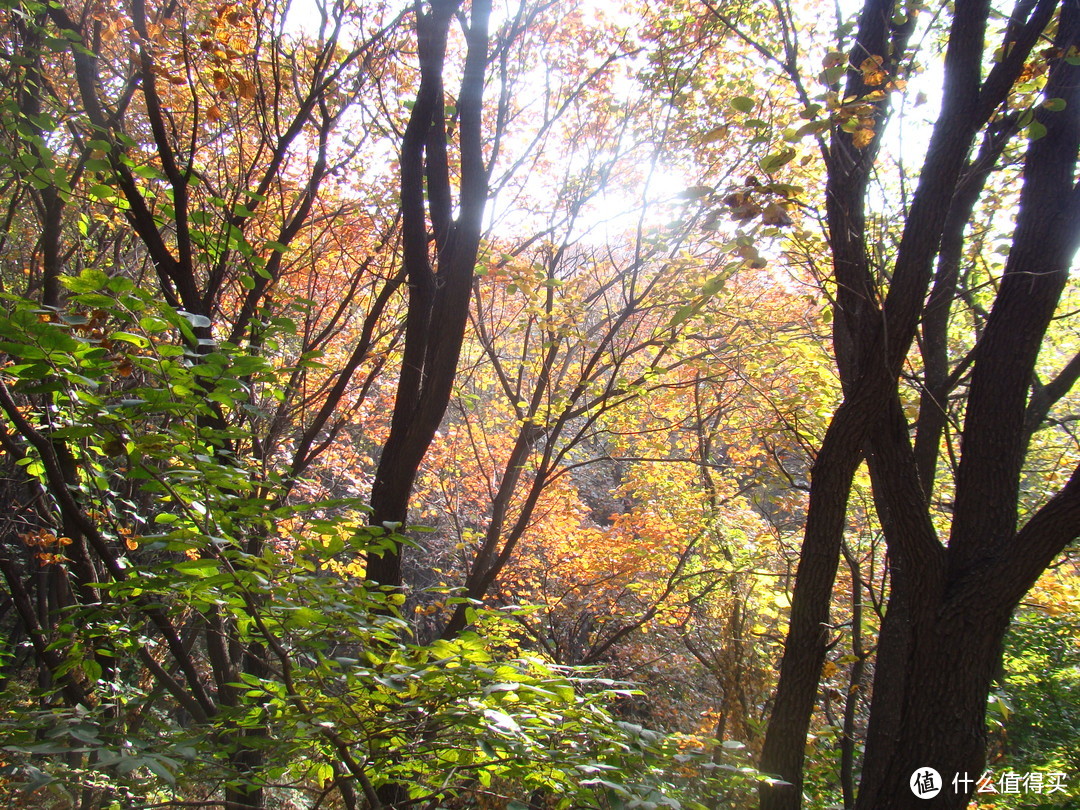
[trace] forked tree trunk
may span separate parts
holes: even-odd
[[[371,525],[407,525],[408,506],[416,475],[448,406],[468,316],[474,272],[481,235],[482,218],[488,192],[488,175],[482,153],[482,111],[491,0],[474,0],[466,36],[468,47],[457,106],[460,153],[460,177],[455,218],[448,155],[450,144],[445,112],[449,104],[443,83],[449,29],[462,0],[434,0],[426,14],[417,3],[417,41],[422,80],[404,136],[401,151],[402,260],[409,287],[405,343],[390,432],[380,457],[371,494]],[[402,585],[401,548],[396,547],[368,556],[367,577],[379,584],[394,587]]]
[[[1080,67],[1072,63],[1080,38],[1080,0],[1025,0],[1017,6],[998,59],[983,77],[984,37],[989,8],[982,0],[957,1],[946,56],[945,99],[909,213],[883,305],[874,304],[863,213],[868,154],[853,154],[850,138],[835,130],[829,156],[830,239],[838,288],[836,352],[846,399],[832,419],[814,467],[804,544],[792,603],[791,624],[761,766],[791,784],[761,790],[762,810],[793,810],[801,806],[804,747],[825,652],[829,608],[852,477],[861,458],[868,462],[875,500],[889,550],[892,589],[879,639],[867,743],[857,809],[965,808],[984,765],[986,700],[1013,609],[1057,554],[1080,534],[1080,472],[1017,530],[1021,472],[1034,416],[1045,415],[1044,396],[1032,397],[1035,363],[1080,241],[1080,189],[1074,181],[1080,138]],[[929,508],[939,433],[923,440],[917,457],[898,393],[898,376],[921,319],[925,330],[930,267],[939,251],[945,251],[935,289],[950,290],[954,236],[959,239],[968,217],[949,216],[975,204],[971,183],[981,187],[989,168],[978,161],[1000,155],[1000,138],[1013,135],[1008,115],[987,127],[983,150],[973,159],[975,137],[998,110],[1057,13],[1054,48],[1035,57],[1050,61],[1045,96],[1065,102],[1038,108],[1033,120],[1045,133],[1030,142],[1012,247],[997,296],[972,358],[950,537],[938,538]],[[851,70],[867,55],[888,53],[879,20],[892,17],[892,3],[867,0]],[[930,802],[910,786],[914,776],[928,767],[940,774],[939,792]],[[1072,362],[1052,384],[1057,397],[1073,383]],[[850,74],[849,95],[860,95],[859,77]],[[951,296],[933,297],[933,307],[948,306]],[[957,232],[941,239],[950,221]],[[936,309],[934,323],[948,323]]]

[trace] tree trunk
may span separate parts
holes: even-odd
[[[895,718],[890,735],[879,733],[868,741],[857,808],[861,810],[897,810],[927,806],[958,809],[966,807],[985,763],[985,723],[986,697],[1000,661],[1002,639],[1008,626],[1009,612],[991,598],[956,605],[953,600],[923,606],[907,635],[906,660],[898,654],[879,661],[875,681],[879,685],[896,679],[901,686],[875,693],[875,716]],[[935,781],[940,791],[929,806],[926,782],[915,775],[924,775],[929,767],[940,775]]]
[[[985,745],[985,704],[1011,611],[1049,563],[1080,530],[1066,515],[1080,515],[1080,472],[1017,533],[1020,475],[1030,429],[1025,424],[1035,362],[1076,251],[1080,219],[1080,191],[1073,182],[1080,136],[1080,70],[1063,57],[1080,42],[1080,2],[1062,3],[1054,49],[1039,55],[1050,62],[1045,97],[1065,100],[1058,112],[1040,108],[1033,119],[1044,134],[1030,141],[1013,244],[994,305],[972,357],[960,463],[948,547],[938,539],[929,508],[942,420],[925,419],[918,454],[898,395],[898,376],[920,319],[927,329],[927,295],[933,258],[944,250],[932,321],[946,325],[957,244],[941,243],[945,226],[957,237],[956,215],[969,207],[989,168],[975,160],[961,171],[978,133],[1004,101],[1058,6],[1053,0],[1020,2],[1006,31],[1001,57],[982,78],[986,3],[956,2],[945,60],[945,98],[892,269],[883,305],[872,305],[875,287],[865,255],[865,163],[849,158],[850,140],[835,130],[828,159],[830,240],[838,286],[835,349],[846,398],[832,419],[814,466],[806,530],[791,610],[791,624],[760,768],[792,784],[761,790],[762,810],[792,810],[800,806],[804,747],[825,652],[825,632],[852,477],[865,450],[879,517],[889,549],[892,588],[878,646],[870,724],[857,808],[926,807],[908,783],[919,768],[935,768],[946,781],[932,807],[963,807],[981,771]],[[883,53],[870,18],[882,15],[882,4],[869,0],[864,8],[856,56]],[[939,345],[929,346],[933,390],[922,405],[939,409],[944,377]],[[979,158],[995,159],[1014,122],[992,125]]]
[[[409,287],[405,343],[390,432],[379,460],[370,500],[372,526],[402,528],[407,525],[408,505],[416,475],[448,406],[464,335],[488,189],[488,174],[482,151],[482,111],[491,0],[473,1],[466,37],[468,47],[457,106],[460,149],[460,179],[457,214],[454,218],[448,158],[449,137],[445,120],[447,104],[443,82],[449,28],[462,0],[435,0],[426,14],[417,6],[417,40],[422,79],[401,146],[402,261]],[[401,547],[394,546],[368,556],[367,577],[380,585],[399,587],[402,583]]]

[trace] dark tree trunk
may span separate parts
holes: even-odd
[[[445,119],[447,103],[443,83],[448,32],[462,0],[434,0],[428,13],[417,12],[417,38],[422,80],[401,145],[402,256],[409,289],[405,344],[390,432],[380,458],[371,495],[371,525],[406,527],[409,501],[417,472],[448,406],[468,316],[471,291],[488,189],[488,173],[482,154],[482,111],[487,52],[489,0],[473,1],[467,36],[468,48],[457,105],[460,152],[460,179],[455,218],[448,160],[449,138]],[[397,547],[369,556],[367,577],[381,585],[397,587],[402,584],[401,549]]]
[[[964,782],[965,776],[975,781],[983,771],[985,748],[985,716],[986,696],[1000,660],[1001,640],[1008,625],[1008,615],[987,613],[973,608],[946,607],[947,620],[915,620],[905,638],[910,656],[899,687],[875,696],[875,703],[892,702],[889,706],[875,705],[879,717],[899,718],[898,724],[880,732],[868,743],[857,808],[879,810],[926,807],[926,800],[910,786],[914,775],[930,766],[940,774],[939,792],[931,807],[965,808],[974,782]],[[886,664],[875,680],[876,685],[896,669],[896,661]]]
[[[868,162],[850,158],[850,137],[835,131],[828,156],[830,237],[838,286],[836,352],[846,398],[832,419],[814,466],[807,525],[791,610],[791,623],[761,766],[792,785],[761,790],[762,809],[791,810],[801,805],[803,751],[825,653],[825,634],[852,476],[865,456],[890,556],[891,592],[878,646],[867,746],[857,808],[966,807],[974,782],[951,783],[955,774],[979,777],[985,752],[985,703],[1012,610],[1052,559],[1080,532],[1080,472],[1017,532],[1020,473],[1031,431],[1029,399],[1038,352],[1064,285],[1080,233],[1080,192],[1073,183],[1080,137],[1080,69],[1061,56],[1080,43],[1080,2],[1062,3],[1045,96],[1065,99],[1063,111],[1039,110],[1035,120],[1047,133],[1029,144],[1016,231],[1000,289],[973,356],[962,363],[971,370],[951,534],[947,547],[937,536],[928,507],[943,422],[940,411],[951,380],[941,354],[963,226],[1004,139],[1015,130],[1015,118],[991,124],[978,157],[962,170],[979,132],[1001,104],[1057,8],[1057,2],[1020,2],[1005,36],[1007,54],[981,79],[988,6],[978,0],[956,4],[946,56],[945,97],[891,274],[876,282],[868,265],[862,211]],[[922,320],[929,378],[922,407],[938,409],[920,422],[915,445],[898,396],[899,372]],[[891,9],[871,1],[865,4],[857,54],[885,53],[875,20]],[[909,783],[918,768],[936,768],[946,783],[932,805],[914,793]],[[927,299],[935,255],[940,257],[934,295]],[[887,291],[880,306],[871,297],[878,283]],[[854,78],[848,95],[861,94]]]

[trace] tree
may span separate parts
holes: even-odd
[[[436,0],[426,12],[418,3],[415,18],[421,81],[401,145],[402,272],[410,287],[403,353],[390,432],[383,447],[371,492],[372,525],[402,526],[407,522],[408,504],[416,475],[450,400],[469,312],[473,279],[487,198],[489,169],[483,156],[483,96],[488,58],[488,22],[492,4],[483,0],[472,2],[468,24],[464,28],[467,49],[454,114],[461,155],[457,164],[459,194],[456,201],[452,193],[448,98],[443,76],[450,28],[462,5],[461,0]],[[369,560],[369,577],[383,585],[401,586],[401,549],[393,548]]]
[[[605,790],[650,801],[684,789],[668,768],[625,759],[627,753],[676,754],[662,736],[615,724],[597,703],[613,699],[601,684],[570,681],[530,655],[522,658],[505,624],[469,605],[460,611],[472,628],[426,646],[410,644],[397,588],[402,524],[415,470],[444,414],[467,320],[489,174],[499,152],[499,137],[482,142],[483,125],[504,133],[513,117],[507,82],[521,35],[546,3],[520,5],[488,54],[486,3],[417,3],[401,14],[385,4],[321,7],[317,29],[291,34],[283,3],[249,9],[191,3],[103,8],[15,2],[4,5],[3,192],[7,229],[0,393],[6,503],[12,508],[2,541],[4,657],[11,710],[3,719],[14,779],[71,803],[145,806],[170,796],[243,810],[265,807],[279,791],[353,807],[437,801],[464,793]],[[364,468],[337,469],[380,443],[388,435],[374,483],[372,526],[362,525]],[[377,166],[400,135],[400,218],[387,173],[371,168],[342,180],[356,160]],[[405,21],[416,21],[420,64],[416,102],[404,104],[417,77],[396,60],[414,42]],[[499,63],[504,91],[494,112],[481,105],[488,65]],[[651,342],[609,326],[604,347],[626,343],[645,353]],[[722,757],[703,745],[680,759],[689,769]],[[601,350],[601,385],[624,394]],[[396,395],[393,419],[360,420]],[[463,62],[461,87],[444,87],[443,73]],[[385,385],[383,370],[401,362],[399,385]],[[400,223],[404,245],[400,267],[394,247]]]
[[[1068,427],[1076,416],[1075,284],[1070,276],[1080,196],[1074,185],[1080,133],[1077,0],[1022,0],[1008,12],[969,0],[939,11],[872,0],[833,34],[788,4],[645,3],[641,22],[627,23],[608,6],[594,22],[557,0],[324,4],[300,27],[286,4],[0,2],[1,433],[5,519],[0,552],[4,727],[20,777],[83,803],[223,802],[232,810],[263,808],[279,790],[351,809],[558,790],[587,802],[703,800],[686,782],[743,738],[756,752],[779,624],[790,611],[790,628],[761,762],[787,782],[762,788],[764,807],[790,807],[829,776],[821,763],[802,774],[808,734],[836,748],[846,807],[922,806],[906,780],[927,765],[947,777],[941,807],[963,804],[948,777],[981,771],[986,703],[1012,610],[1080,526],[1080,453]],[[663,657],[648,696],[619,695],[618,709],[693,733],[673,740],[611,721],[601,683],[565,678],[521,647],[620,677]],[[945,92],[919,172],[892,131],[919,113],[938,49]],[[1046,644],[1013,645],[1015,668],[1061,647],[1056,628],[1041,628]],[[436,533],[404,544],[411,500]],[[792,596],[792,526],[806,521]],[[513,625],[479,609],[482,600],[506,609]],[[837,371],[821,359],[827,322]],[[859,684],[875,676],[868,717]]]
[[[901,204],[902,225],[894,243],[874,244],[869,186],[885,155],[883,131],[915,62],[909,44],[924,18],[919,7],[871,0],[825,56],[824,93],[814,100],[798,67],[802,52],[790,7],[776,4],[783,36],[777,43],[754,38],[740,20],[707,3],[720,27],[739,36],[789,79],[809,123],[791,137],[829,135],[819,143],[827,176],[824,193],[834,301],[834,349],[845,393],[814,459],[806,525],[780,679],[760,765],[790,783],[762,788],[762,808],[794,808],[800,805],[805,740],[828,642],[829,612],[854,474],[865,458],[889,554],[890,592],[874,665],[874,689],[857,808],[923,807],[908,782],[919,767],[934,767],[947,781],[935,807],[963,807],[973,786],[950,791],[952,774],[981,774],[984,762],[986,701],[1012,611],[1040,574],[1077,535],[1080,515],[1080,467],[1055,491],[1039,494],[1027,509],[1021,484],[1032,433],[1076,379],[1076,360],[1048,370],[1039,357],[1077,247],[1080,194],[1074,184],[1080,128],[1077,92],[1080,9],[1075,3],[1021,2],[999,19],[986,2],[957,3],[943,32],[943,96],[914,193]],[[1005,266],[989,274],[990,289],[977,287],[966,265],[983,261],[974,217],[991,173],[1007,171],[1017,149],[1023,149],[1022,183],[1016,205]],[[955,337],[965,321],[974,327],[974,340]],[[912,388],[923,397],[912,420]]]
[[[38,360],[2,402],[11,432],[6,448],[21,495],[36,506],[19,512],[19,523],[67,546],[42,565],[11,536],[8,550],[26,563],[5,560],[6,581],[21,608],[36,601],[37,613],[18,612],[25,630],[35,635],[42,682],[63,682],[69,706],[97,704],[93,674],[83,682],[64,668],[71,664],[45,650],[67,612],[104,602],[122,611],[127,557],[154,518],[155,502],[171,503],[177,517],[202,497],[158,480],[199,454],[219,461],[207,491],[222,504],[262,499],[281,506],[290,490],[246,474],[259,464],[280,425],[265,417],[263,395],[294,401],[304,388],[304,364],[293,366],[292,382],[279,389],[256,352],[241,359],[237,344],[262,345],[281,337],[291,303],[275,285],[296,268],[284,255],[310,223],[322,185],[348,153],[329,143],[342,113],[355,100],[363,57],[376,64],[387,31],[377,23],[372,39],[339,49],[343,15],[327,16],[317,43],[289,41],[280,32],[283,16],[222,7],[150,7],[138,1],[125,9],[12,3],[4,9],[9,94],[4,109],[9,165],[8,221],[32,232],[34,214],[40,223],[39,249],[12,242],[27,270],[25,296],[9,299],[8,356],[14,364]],[[202,722],[235,717],[243,701],[234,685],[241,674],[257,679],[266,673],[269,640],[245,636],[229,612],[211,606],[196,619],[149,607],[152,624],[171,654],[169,665],[145,656],[140,663],[185,711]],[[240,776],[224,792],[228,806],[261,805],[263,786],[250,777],[264,767],[258,730],[237,735],[230,762]],[[204,561],[223,561],[210,536],[228,536],[250,556],[236,567],[250,567],[273,532],[237,507],[236,520],[187,550]],[[29,301],[33,300],[58,331],[21,334]],[[111,401],[123,388],[147,392],[140,418]],[[101,396],[69,387],[65,371],[81,367]],[[336,331],[332,318],[299,348],[301,356]],[[155,382],[206,402],[164,402]],[[75,351],[72,364],[25,344],[40,339],[57,351]],[[99,652],[93,672],[116,673],[107,652]],[[195,434],[173,429],[177,412],[193,419]],[[302,443],[290,477],[294,479],[311,459]],[[206,664],[192,650],[193,633],[203,635]],[[52,367],[53,383],[35,387],[28,382]],[[151,289],[169,308],[159,313],[146,303]],[[103,411],[86,414],[74,402],[80,397]],[[171,443],[177,453],[173,462],[155,454]],[[175,365],[179,356],[194,366],[190,376]],[[99,306],[88,310],[83,297],[97,294]],[[36,203],[27,213],[19,208],[26,198]]]
[[[1080,703],[1077,699],[1080,647],[1077,643],[1078,628],[1072,619],[1077,599],[1075,566],[1067,563],[1044,574],[1041,590],[1030,595],[1018,609],[1005,643],[1004,672],[997,685],[993,705],[999,709],[991,738],[992,752],[1006,758],[1017,772],[1074,773],[1078,766],[1077,719]],[[1020,800],[1022,806],[1068,806],[1075,803],[1080,789],[1071,779],[1062,791],[1055,791],[1052,797],[1032,795]]]

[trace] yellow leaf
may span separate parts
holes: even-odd
[[[853,145],[859,148],[863,148],[869,145],[873,140],[875,136],[875,132],[873,128],[864,127],[860,127],[854,132],[852,137]]]
[[[720,141],[726,139],[730,132],[730,127],[724,125],[715,128],[704,133],[699,138],[699,142],[704,145]]]

